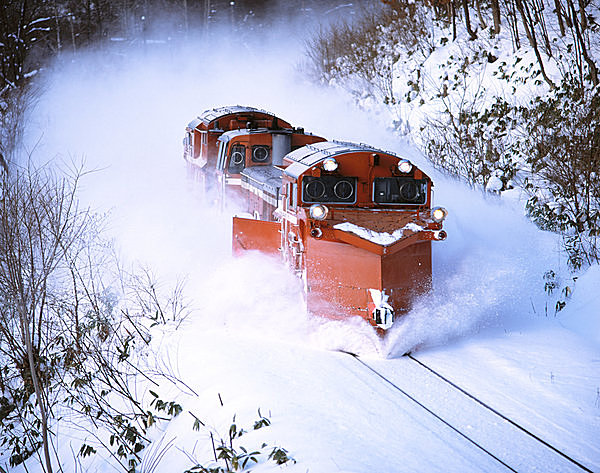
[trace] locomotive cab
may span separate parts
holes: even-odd
[[[235,152],[240,152],[244,157],[244,168],[237,168],[241,188],[246,191],[244,199],[254,218],[233,217],[233,252],[238,253],[252,249],[275,255],[281,253],[285,262],[303,280],[307,309],[311,314],[338,319],[356,316],[362,317],[382,333],[414,305],[415,300],[430,289],[432,277],[432,242],[444,240],[447,236],[442,226],[448,212],[439,207],[432,207],[433,183],[428,176],[408,160],[368,146],[349,143],[322,141],[308,144],[285,155],[278,166],[251,163],[250,142],[245,142],[243,152],[231,134],[222,139],[220,168],[226,172]]]

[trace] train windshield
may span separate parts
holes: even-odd
[[[245,168],[246,154],[246,148],[244,145],[236,144],[231,147],[229,158],[228,171],[229,173],[238,174]]]
[[[304,176],[302,180],[302,201],[306,203],[341,203],[352,204],[356,202],[356,195],[357,177],[351,177],[321,176],[322,177]]]
[[[373,184],[373,201],[379,204],[414,204],[421,205],[426,203],[427,189],[427,180],[423,179],[418,180],[410,178],[396,177],[388,178],[375,178]]]

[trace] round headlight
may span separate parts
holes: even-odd
[[[412,202],[416,200],[419,196],[419,189],[414,181],[406,182],[400,186],[399,191],[400,195],[404,201]]]
[[[447,216],[448,213],[446,209],[442,207],[437,207],[431,210],[431,217],[434,222],[439,223],[443,221]]]
[[[310,208],[309,215],[310,213],[310,217],[316,220],[324,220],[327,216],[328,212],[328,208],[325,206],[321,204],[313,204]]]
[[[413,166],[411,162],[405,159],[401,159],[398,163],[398,168],[401,173],[407,174],[412,171]]]
[[[232,153],[231,158],[231,163],[236,166],[238,166],[245,162],[245,155],[238,151],[236,151]]]
[[[253,152],[253,160],[260,163],[265,162],[268,160],[269,156],[269,151],[267,147],[263,146],[255,146]]]
[[[316,179],[307,183],[305,187],[305,191],[307,196],[312,200],[317,200],[324,196],[326,190],[325,186],[321,180]]]
[[[334,189],[334,193],[337,198],[341,200],[346,200],[350,198],[354,193],[354,189],[353,185],[350,181],[346,180],[341,180],[335,184]]]
[[[330,157],[326,158],[323,162],[323,169],[326,171],[330,172],[335,171],[338,167],[338,163],[334,158]]]

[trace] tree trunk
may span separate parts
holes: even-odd
[[[587,17],[585,10],[585,6],[583,0],[578,0],[580,12],[581,22],[581,30],[584,31],[586,30],[588,26]]]
[[[541,56],[533,27],[533,22],[526,1],[528,0],[516,0],[516,5],[522,18],[525,31],[531,46],[533,48],[540,67],[540,71],[545,81],[547,82],[551,89],[555,89],[556,87],[552,80],[547,76]]]
[[[520,38],[518,24],[516,9],[515,4],[515,0],[506,0],[507,8],[509,13],[507,15],[511,29],[511,33],[514,41],[513,43],[516,50],[520,48]]]
[[[37,371],[38,366],[35,360],[31,332],[29,326],[29,320],[25,305],[22,301],[20,304],[20,318],[21,328],[27,351],[31,378],[39,408],[41,420],[43,449],[45,462],[47,473],[52,473],[52,465],[50,456],[48,432],[47,407],[43,392],[38,378]]]
[[[59,13],[56,1],[53,2],[56,28],[57,55],[59,58],[61,54],[62,44],[60,32],[60,28]]]
[[[481,6],[481,0],[476,0],[476,8],[480,24],[482,29],[488,28],[487,27],[487,26],[484,18],[482,13]]]
[[[552,57],[552,51],[550,43],[549,36],[547,30],[545,18],[543,13],[545,6],[542,0],[532,0],[532,6],[534,9],[535,21],[532,25],[532,29],[534,24],[538,24],[540,28],[542,37],[546,51],[548,56]]]
[[[598,85],[599,81],[598,73],[598,69],[593,59],[589,56],[583,35],[578,23],[574,5],[572,0],[567,0],[567,4],[572,16],[573,20],[573,27],[575,31],[575,35],[580,47],[581,53],[583,58],[587,64],[589,69],[591,79],[594,86]]]
[[[491,4],[493,21],[494,25],[493,30],[495,35],[499,34],[500,33],[501,21],[500,11],[499,0],[491,0]]]
[[[456,13],[455,0],[451,0],[450,4],[451,12],[452,23],[453,41],[456,40],[457,35],[456,20]]]
[[[560,30],[560,34],[564,37],[566,32],[563,18],[564,14],[562,5],[560,0],[554,0],[556,17],[558,21]]]
[[[463,7],[465,18],[465,25],[467,32],[469,35],[471,40],[473,40],[477,39],[477,35],[476,34],[472,29],[470,19],[469,11],[468,0],[462,0]]]

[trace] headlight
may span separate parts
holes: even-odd
[[[446,209],[441,207],[437,207],[431,210],[431,217],[434,222],[439,223],[443,221],[447,216],[448,213]]]
[[[269,157],[269,149],[265,146],[254,146],[253,149],[252,155],[252,159],[254,162],[261,163],[267,162]]]
[[[353,183],[347,180],[341,180],[334,185],[334,193],[337,198],[341,200],[348,200],[352,196],[354,192],[354,188]]]
[[[338,163],[334,158],[330,157],[326,158],[323,162],[323,169],[328,172],[330,172],[335,171],[338,167]]]
[[[236,151],[232,153],[231,158],[231,164],[235,166],[238,166],[245,162],[245,156],[240,151]]]
[[[439,241],[444,241],[447,237],[447,232],[443,230],[440,230],[434,233],[434,235],[436,240]]]
[[[398,168],[401,173],[406,174],[410,173],[413,167],[412,163],[409,161],[405,159],[401,159],[398,163]]]
[[[310,213],[310,217],[316,220],[324,220],[327,216],[328,212],[328,208],[325,206],[321,204],[313,204],[310,208],[309,215]]]

